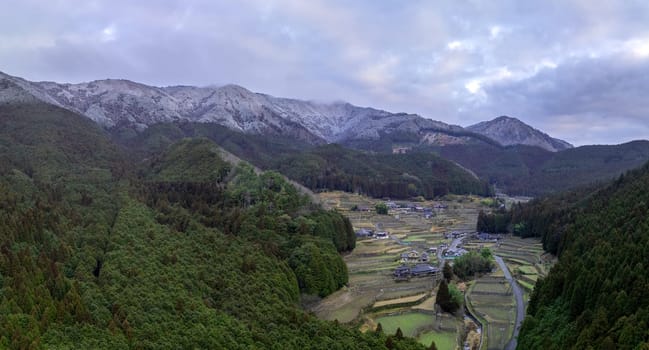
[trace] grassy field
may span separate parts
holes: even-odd
[[[416,337],[418,329],[433,324],[434,320],[434,316],[428,314],[417,312],[409,312],[401,315],[392,315],[379,317],[374,320],[378,323],[381,323],[383,329],[386,334],[394,334],[399,327],[405,336]]]
[[[434,341],[438,350],[454,350],[456,346],[456,336],[457,336],[455,332],[441,332],[431,331],[423,333],[419,336],[418,341],[422,344],[426,346],[430,346],[431,342]]]

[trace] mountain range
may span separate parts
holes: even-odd
[[[397,141],[405,139],[411,144],[437,145],[487,143],[494,143],[504,146],[519,144],[540,147],[550,151],[557,151],[573,147],[568,142],[555,139],[513,118],[502,117],[465,128],[425,118],[415,114],[397,113],[366,107],[360,107],[344,102],[325,103],[276,97],[250,91],[240,86],[203,87],[185,86],[156,87],[125,80],[108,79],[76,84],[63,84],[52,82],[32,82],[0,72],[0,79],[3,83],[0,93],[0,101],[22,101],[33,98],[76,112],[89,118],[106,128],[128,128],[140,131],[157,123],[183,121],[220,124],[233,130],[256,134],[289,136],[312,144],[335,143],[349,144],[359,141],[398,137]]]
[[[492,193],[484,186],[489,183],[507,194],[537,196],[611,179],[630,169],[638,167],[649,159],[649,141],[638,141],[620,145],[572,147],[569,143],[554,138],[514,118],[504,116],[464,128],[425,118],[415,114],[396,113],[339,102],[328,103],[282,98],[252,92],[240,86],[204,87],[181,86],[156,87],[125,80],[109,79],[77,84],[62,84],[51,82],[34,82],[0,73],[0,106],[45,103],[84,117],[102,127],[118,143],[143,159],[162,151],[183,138],[203,137],[212,140],[231,153],[263,169],[279,171],[313,190],[335,189],[361,192],[369,195],[397,197],[412,195],[436,196],[447,192],[483,194]],[[405,157],[384,157],[385,153],[413,153]],[[344,147],[326,147],[333,142]]]

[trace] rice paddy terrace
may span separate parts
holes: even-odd
[[[378,215],[374,209],[376,204],[386,201],[343,192],[326,192],[318,194],[322,205],[339,211],[349,217],[356,231],[365,229],[389,233],[384,238],[359,238],[356,248],[344,258],[349,271],[349,281],[348,286],[324,299],[311,304],[311,309],[320,318],[358,325],[363,330],[374,329],[379,322],[386,334],[392,334],[400,327],[404,335],[414,337],[427,347],[433,340],[439,349],[455,349],[460,342],[459,336],[465,326],[464,319],[439,311],[435,304],[435,292],[439,278],[427,277],[411,278],[407,281],[396,281],[392,272],[403,263],[400,258],[402,253],[413,251],[422,252],[445,243],[451,245],[452,238],[449,233],[474,232],[478,213],[481,209],[485,209],[487,204],[483,198],[467,196],[454,196],[441,201],[426,201],[413,203],[418,207],[436,208],[431,213],[397,208],[390,209],[388,215]],[[516,303],[502,271],[498,269],[492,273],[465,285],[467,305],[484,327],[483,349],[502,349],[512,335]],[[496,243],[467,239],[462,243],[467,250],[490,247],[494,253],[504,258],[511,273],[524,288],[532,288],[537,278],[544,275],[549,268],[550,260],[544,257],[540,242],[509,237]],[[429,265],[440,266],[437,254],[430,254]]]

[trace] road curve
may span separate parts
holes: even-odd
[[[525,315],[525,308],[523,298],[523,293],[520,287],[517,282],[513,279],[511,274],[507,267],[502,258],[498,256],[493,256],[503,272],[506,280],[510,283],[514,296],[515,296],[517,308],[516,309],[516,319],[514,331],[512,337],[505,347],[505,350],[515,350],[517,345],[517,339],[520,329],[522,323]]]

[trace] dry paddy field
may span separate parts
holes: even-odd
[[[544,277],[547,273],[555,261],[554,257],[544,252],[540,240],[531,238],[523,239],[517,237],[509,237],[496,246],[493,253],[503,257],[510,271],[524,290],[529,294],[533,289],[535,284],[539,277]]]
[[[499,268],[488,276],[475,280],[467,292],[467,299],[473,312],[484,323],[487,345],[486,349],[502,349],[510,338],[513,331],[515,316],[515,301],[509,283],[505,280],[503,272]],[[472,241],[465,244],[466,248],[489,247],[497,255],[503,257],[512,275],[527,294],[523,300],[527,302],[529,294],[532,290],[538,278],[545,276],[554,261],[552,257],[544,253],[540,241],[536,239],[524,239],[509,236],[498,242],[492,242]]]
[[[470,309],[474,315],[480,319],[484,326],[483,331],[486,336],[483,340],[487,342],[486,349],[503,349],[505,344],[509,341],[513,332],[515,317],[515,302],[511,287],[502,275],[500,277],[488,276],[475,280],[466,293]]]

